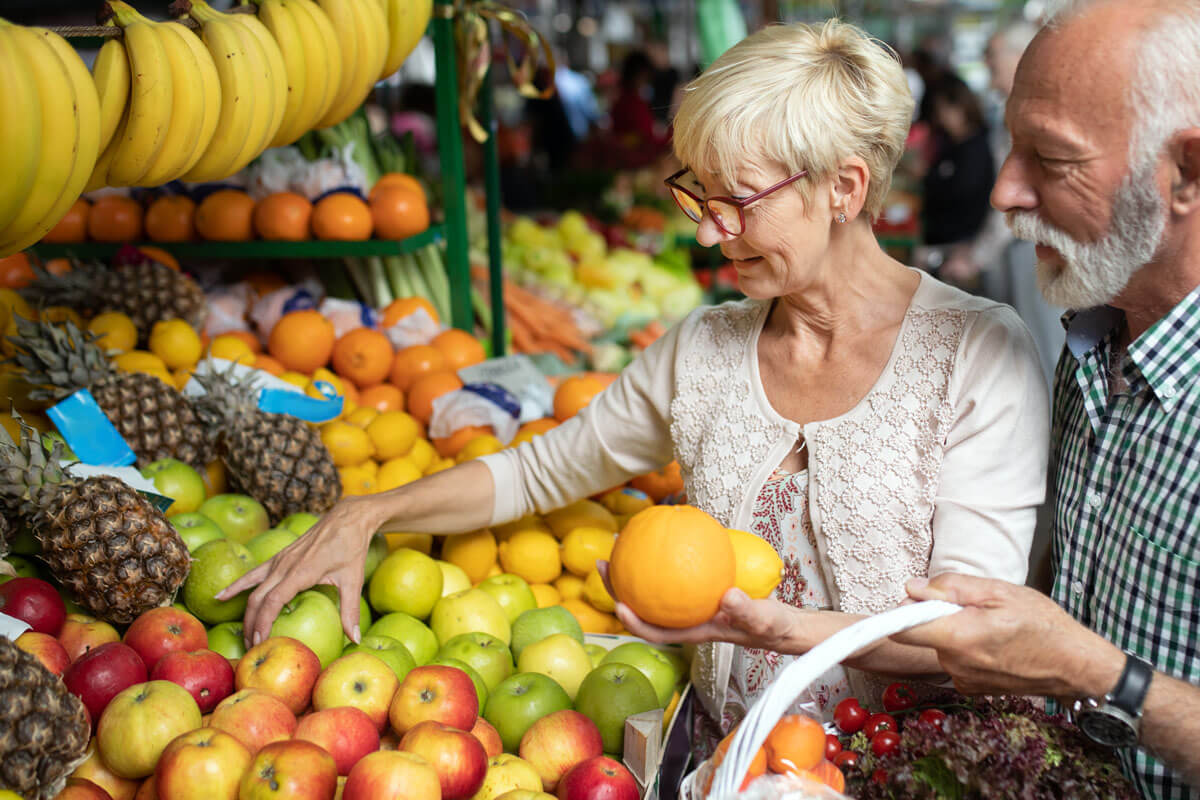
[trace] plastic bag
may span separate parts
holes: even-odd
[[[250,307],[252,290],[248,284],[242,282],[235,284],[217,287],[206,293],[209,310],[204,329],[204,333],[212,337],[231,331],[249,330],[247,315]]]
[[[364,197],[369,189],[363,168],[350,157],[354,145],[352,143],[334,151],[333,156],[306,163],[306,167],[296,172],[291,185],[291,190],[305,196],[314,202],[326,194],[337,191],[353,191]]]
[[[291,146],[268,149],[246,170],[246,191],[254,199],[258,201],[273,193],[293,191],[294,182],[305,175],[308,169],[309,163],[297,148]]]
[[[336,336],[340,337],[350,331],[363,327],[374,328],[376,321],[376,313],[369,307],[359,302],[330,297],[326,297],[317,310],[333,324]]]
[[[284,314],[299,310],[315,309],[324,293],[323,288],[319,281],[313,278],[308,278],[298,284],[273,291],[261,297],[254,305],[249,315],[251,320],[264,336],[270,331]]]
[[[714,768],[712,758],[703,762],[696,770],[685,777],[679,791],[680,800],[848,800],[845,795],[824,784],[806,777],[794,775],[767,774],[756,779],[742,792],[724,797],[704,793],[705,787],[711,787]]]
[[[447,393],[434,400],[432,418],[429,430],[430,438],[441,438],[449,436],[459,429],[470,426],[491,426],[501,443],[506,444],[514,438],[519,426],[520,403],[510,392],[496,384],[474,383],[465,385],[462,389]]]
[[[418,308],[414,311],[383,330],[385,334],[397,350],[410,346],[427,344],[446,328],[435,321],[425,308]]]

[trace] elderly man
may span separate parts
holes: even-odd
[[[1066,314],[1067,346],[1056,372],[1052,448],[1056,491],[1053,530],[1054,602],[1030,589],[949,574],[912,583],[909,594],[918,599],[943,598],[966,604],[969,610],[897,637],[905,643],[937,647],[940,662],[966,692],[1040,693],[1083,703],[1076,717],[1090,736],[1119,746],[1124,770],[1147,797],[1200,798],[1200,380],[1200,80],[1200,0],[1076,0],[1058,12],[1032,42],[1020,64],[1005,117],[1014,141],[991,198],[1018,236],[1036,243],[1038,281],[1049,302],[1077,310]]]

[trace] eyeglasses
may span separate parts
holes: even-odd
[[[690,219],[699,224],[706,209],[720,229],[729,235],[738,236],[744,232],[745,226],[744,208],[749,205],[786,186],[806,176],[808,172],[804,170],[770,187],[745,198],[722,196],[703,198],[678,183],[677,179],[689,172],[687,167],[665,179],[664,183],[670,190],[675,201],[679,207]]]

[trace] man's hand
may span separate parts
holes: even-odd
[[[1124,664],[1124,653],[1098,635],[1079,624],[1051,599],[1032,589],[1000,581],[946,573],[931,579],[914,579],[906,586],[911,597],[918,600],[943,600],[966,606],[962,611],[891,637],[895,642],[935,648],[942,667],[952,677],[957,688],[965,694],[1003,693],[1074,698],[1105,695],[1116,684]]]

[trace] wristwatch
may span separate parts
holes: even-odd
[[[1127,654],[1126,662],[1120,678],[1111,692],[1099,699],[1089,698],[1079,701],[1075,705],[1073,717],[1076,724],[1093,742],[1113,748],[1135,746],[1139,741],[1143,704],[1153,676],[1153,668],[1145,661],[1131,654]]]

